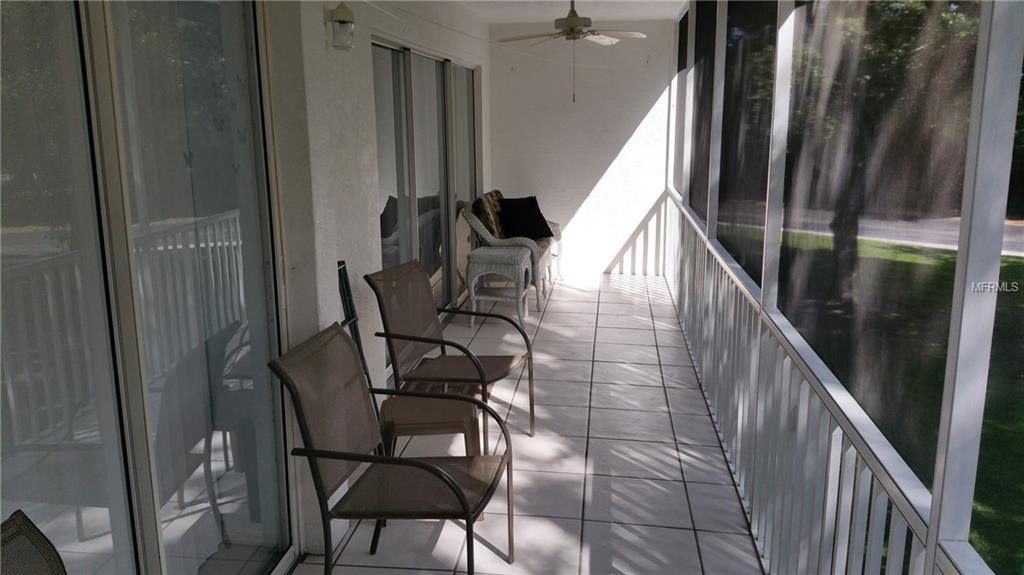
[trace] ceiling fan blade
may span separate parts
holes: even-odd
[[[620,39],[643,39],[648,38],[646,34],[641,32],[618,30],[592,30],[591,32],[597,35],[602,35]]]
[[[600,33],[598,34],[589,34],[583,38],[586,40],[598,44],[602,46],[610,46],[616,44],[620,40]]]
[[[544,33],[540,33],[512,36],[499,39],[498,41],[502,43],[513,42],[534,39],[545,39],[561,35],[561,32],[546,32]]]
[[[553,34],[538,41],[530,44],[530,48],[538,45],[563,36],[564,35],[560,34]]]

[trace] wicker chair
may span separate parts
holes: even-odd
[[[17,510],[2,523],[0,538],[0,555],[4,575],[66,575],[67,571],[62,559],[53,544],[38,528],[24,512]]]
[[[441,392],[477,397],[486,403],[494,383],[513,374],[525,364],[529,380],[530,436],[534,434],[535,418],[532,344],[524,329],[511,318],[499,314],[435,308],[428,276],[416,260],[364,276],[378,299],[384,330],[375,335],[385,338],[394,371],[396,388],[436,393]],[[445,313],[497,319],[509,323],[519,332],[526,346],[526,353],[518,355],[476,355],[463,345],[444,339],[437,313]],[[411,428],[391,418],[382,406],[382,416],[387,430],[385,439],[394,440],[395,435],[416,435],[429,432],[433,410],[413,407],[408,408],[405,412],[420,412],[424,421],[420,428]],[[484,454],[488,451],[488,421],[483,419]],[[451,418],[439,415],[433,419],[440,425]],[[438,349],[442,355],[432,358],[425,355]],[[447,348],[454,348],[460,355],[447,354]]]
[[[540,311],[553,286],[554,277],[553,264],[557,263],[560,267],[560,251],[561,229],[558,223],[550,221],[547,222],[555,237],[536,240],[524,237],[496,238],[473,212],[465,202],[459,200],[456,213],[460,213],[471,229],[472,233],[474,246],[505,247],[524,247],[530,249],[532,270],[532,284],[536,289],[536,310]]]
[[[369,388],[356,346],[340,325],[335,323],[271,363],[270,367],[287,389],[293,404],[304,447],[292,449],[292,455],[305,457],[309,464],[321,513],[325,550],[324,573],[330,575],[333,567],[332,519],[376,519],[370,553],[376,553],[384,521],[390,519],[436,519],[465,521],[468,573],[474,573],[474,547],[473,526],[496,491],[503,474],[507,476],[509,563],[513,562],[512,452],[508,430],[495,411],[481,401],[469,397]],[[490,455],[407,458],[379,455],[383,448],[379,424],[370,394],[415,397],[437,401],[471,403],[497,421],[504,439],[505,450],[500,456]],[[349,479],[351,484],[338,502],[332,506],[328,500]],[[368,464],[354,481],[353,475],[363,464]]]

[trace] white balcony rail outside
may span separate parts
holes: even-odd
[[[12,409],[3,416],[9,418],[13,445],[36,443],[50,435],[64,433],[76,428],[75,421],[91,411],[94,379],[99,376],[87,347],[86,309],[99,303],[89,300],[82,286],[81,258],[75,251],[3,270],[5,360],[2,389]],[[183,355],[228,325],[245,319],[244,291],[240,289],[242,273],[241,234],[237,209],[217,215],[133,233],[133,247],[140,264],[134,275],[142,304],[140,329],[148,341],[162,342],[160,347],[148,351],[145,359],[146,381],[156,385]],[[206,325],[200,325],[167,307],[169,300],[188,308],[203,307]],[[46,362],[39,358],[42,350],[64,361]],[[85,371],[68,368],[74,365],[89,366]]]
[[[840,383],[833,378],[820,377],[823,366],[813,365],[796,347],[810,348],[780,314],[765,312],[721,254],[723,250],[709,241],[688,216],[683,216],[679,308],[684,329],[727,456],[767,570],[774,573],[879,573],[884,560],[886,573],[922,573],[931,495]]]

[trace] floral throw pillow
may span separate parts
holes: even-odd
[[[481,222],[488,230],[491,234],[500,239],[505,237],[502,227],[500,216],[500,202],[503,197],[500,191],[495,190],[485,194],[476,200],[472,206],[473,213],[479,218]]]

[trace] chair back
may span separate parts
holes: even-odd
[[[381,444],[379,425],[355,344],[338,323],[334,323],[277,359],[270,362],[270,367],[287,389],[294,405],[303,442],[306,447],[311,449],[369,454]],[[322,504],[355,471],[359,464],[355,462],[323,459],[310,459],[311,470]]]
[[[0,555],[4,575],[66,575],[67,571],[61,558],[52,542],[42,533],[25,513],[17,509],[2,524],[0,538]]]
[[[414,260],[364,277],[375,293],[380,310],[384,331],[395,334],[442,339],[442,332],[428,276],[418,261]],[[396,373],[419,360],[427,353],[435,349],[439,345],[387,338],[388,350]]]
[[[493,246],[498,245],[500,240],[491,233],[477,216],[469,209],[464,209],[461,215],[469,226],[471,230],[472,241],[471,243],[472,247],[489,246]]]

